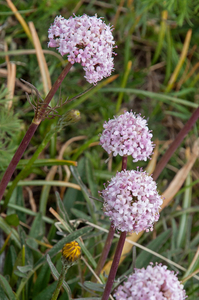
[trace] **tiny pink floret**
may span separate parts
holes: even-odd
[[[168,270],[166,266],[160,264],[153,267],[151,263],[146,269],[142,268],[143,269],[135,269],[135,273],[129,276],[127,280],[124,284],[119,286],[114,295],[116,300],[177,300],[183,300],[187,298],[185,291],[183,288],[183,286],[178,279],[176,274],[172,271]]]
[[[48,33],[49,40],[48,47],[57,47],[60,54],[62,55],[68,55],[68,61],[73,64],[76,63],[80,63],[83,67],[86,73],[85,77],[88,82],[94,84],[106,77],[110,76],[113,69],[113,59],[112,54],[116,54],[113,51],[114,42],[112,32],[112,28],[104,23],[101,18],[97,18],[97,15],[90,17],[85,14],[83,16],[77,17],[70,17],[68,20],[61,16],[56,17],[53,24],[50,27]]]
[[[142,160],[146,161],[150,156],[152,154],[154,145],[151,140],[152,134],[147,125],[147,121],[139,115],[137,115],[132,112],[126,112],[123,114],[118,116],[111,119],[103,125],[104,129],[100,137],[100,144],[109,154],[113,153],[113,156],[120,155],[120,156],[129,155],[133,156],[133,162],[138,162],[136,161]]]
[[[154,222],[158,221],[159,217],[159,211],[163,201],[161,197],[157,191],[156,182],[145,172],[130,170],[131,171],[126,170],[117,173],[115,177],[112,178],[108,185],[101,193],[101,194],[104,199],[104,211],[105,215],[109,217],[116,229],[117,229],[123,232],[125,231],[130,233],[134,232],[138,233],[144,230],[147,232],[150,230],[152,231]]]

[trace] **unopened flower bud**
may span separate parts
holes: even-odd
[[[60,117],[57,125],[59,127],[59,131],[60,130],[64,127],[71,124],[78,122],[81,118],[79,110],[77,110],[73,109],[69,111]]]
[[[80,258],[81,254],[81,248],[78,243],[79,242],[73,241],[72,242],[65,244],[62,250],[62,262],[66,269],[67,268],[71,266]]]

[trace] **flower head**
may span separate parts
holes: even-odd
[[[109,154],[113,152],[113,156],[120,155],[120,156],[129,155],[133,156],[133,161],[136,162],[140,160],[146,161],[151,154],[153,150],[153,144],[151,140],[152,135],[147,126],[147,121],[140,116],[141,115],[136,115],[132,112],[126,112],[123,114],[118,116],[111,119],[103,125],[104,129],[101,135],[100,140],[101,145]]]
[[[53,24],[49,27],[48,36],[50,41],[48,44],[49,47],[57,47],[59,52],[62,56],[68,53],[68,61],[73,64],[76,62],[82,65],[86,73],[85,77],[88,82],[95,84],[103,78],[110,76],[111,72],[113,69],[113,60],[112,56],[113,52],[113,45],[115,44],[112,33],[112,28],[104,23],[101,18],[97,18],[97,15],[90,17],[85,14],[82,16],[66,19],[61,16],[56,17]]]
[[[80,258],[81,254],[81,248],[77,242],[76,241],[72,241],[72,242],[65,244],[62,250],[62,261],[65,266],[66,267],[70,266],[74,263]]]
[[[185,291],[182,284],[178,280],[177,275],[173,271],[167,270],[167,266],[162,266],[161,264],[155,266],[149,265],[145,270],[144,268],[140,269],[135,269],[135,273],[129,276],[127,281],[122,285],[118,288],[114,295],[117,300],[129,300],[127,299],[135,300],[139,300],[143,299],[148,300],[181,300],[186,299]]]
[[[113,177],[106,188],[101,193],[104,200],[104,207],[105,215],[109,216],[114,225],[117,229],[121,231],[134,232],[138,233],[144,230],[148,231],[153,229],[153,223],[159,219],[159,210],[162,203],[163,202],[161,196],[158,194],[155,181],[153,181],[152,177],[148,175],[144,172],[131,170],[130,172],[125,170],[117,173],[115,177]]]

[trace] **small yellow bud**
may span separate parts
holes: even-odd
[[[65,244],[62,250],[62,261],[63,263],[66,267],[70,265],[70,266],[80,258],[81,254],[81,248],[77,242],[76,241],[72,241],[72,242]]]

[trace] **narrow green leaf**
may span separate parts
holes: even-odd
[[[79,200],[84,200],[83,196],[81,191],[72,188],[68,188],[64,196],[63,201],[64,206],[70,218],[71,216],[72,218],[71,208],[75,206],[74,205],[75,201]],[[85,158],[83,157],[79,160],[77,168],[80,176],[82,178],[85,174]],[[73,177],[72,182],[72,183],[76,183],[76,181]]]
[[[167,230],[161,234],[154,240],[147,245],[147,249],[148,248],[154,251],[158,252],[161,248],[166,242],[167,241],[171,234],[171,230],[169,229]],[[145,267],[151,262],[153,258],[153,254],[149,253],[145,251],[142,251],[138,256],[136,260],[136,268],[140,268]]]
[[[187,231],[188,214],[185,213],[181,215],[179,224],[178,229],[177,243],[177,247],[183,247],[185,242],[185,234]],[[187,187],[186,189],[184,194],[182,208],[185,209],[189,208],[191,205],[192,193],[192,189],[190,186],[192,182],[191,175],[190,173],[189,173],[186,179],[186,183],[185,187]],[[188,186],[190,187],[188,189],[187,185]]]
[[[1,285],[0,286],[0,299],[3,300],[9,300],[4,291]]]
[[[72,159],[76,161],[83,151],[88,148],[90,144],[94,142],[99,141],[99,136],[97,136],[99,135],[95,136],[88,140],[81,146],[78,148],[77,152],[73,155]]]
[[[10,214],[12,215],[7,215],[5,219],[5,220],[9,225],[17,227],[19,224],[19,219],[17,214]]]
[[[42,213],[38,213],[33,222],[31,228],[29,235],[29,236],[39,240],[43,237],[45,233],[44,222],[42,218]]]
[[[27,266],[18,266],[17,268],[20,272],[25,273],[26,273],[32,270],[34,268],[30,265],[25,265]]]
[[[82,181],[77,169],[77,168],[71,166],[70,168],[72,173],[78,184],[79,185],[81,186],[81,189],[87,203],[88,208],[89,212],[91,215],[94,223],[96,224],[97,222],[96,216],[94,212],[96,211],[96,207],[94,201],[89,197],[91,196],[90,193],[85,185]]]
[[[85,281],[84,284],[85,287],[89,289],[94,291],[103,292],[104,290],[105,285],[103,284],[96,283],[88,281]]]
[[[45,263],[41,268],[38,273],[38,276],[35,283],[33,287],[33,292],[32,296],[33,298],[37,295],[48,286],[51,274],[51,271],[49,267],[48,263]]]
[[[51,271],[56,279],[58,280],[60,275],[59,273],[52,262],[49,255],[47,253],[47,261],[51,270]],[[63,286],[69,297],[69,298],[73,298],[72,297],[71,291],[69,285],[65,282],[67,281],[63,280]]]
[[[6,234],[7,235],[11,232],[12,232],[11,237],[12,240],[14,241],[18,248],[21,248],[20,239],[19,241],[19,236],[15,229],[9,226],[5,220],[1,217],[0,218],[0,227]]]
[[[11,277],[14,265],[15,265],[15,262],[17,258],[17,254],[15,249],[13,245],[11,245],[8,249],[7,254],[5,258],[4,270],[3,274],[5,275],[9,275],[9,277]]]
[[[54,292],[56,288],[57,284],[56,280],[55,282],[52,283],[52,284],[48,286],[43,290],[35,297],[34,296],[33,300],[49,300],[51,299]]]
[[[71,165],[76,166],[77,164],[77,162],[76,161],[66,160],[50,159],[38,159],[33,163],[32,168],[48,166],[52,166],[57,165],[55,166],[62,165]],[[29,160],[27,159],[21,159],[17,167],[17,169],[22,169],[27,164]]]
[[[91,163],[89,159],[87,157],[86,159],[86,175],[89,187],[90,192],[91,190],[91,195],[94,197],[98,197],[98,189],[95,178],[93,168]]]
[[[13,292],[11,287],[10,286],[8,282],[5,278],[6,277],[3,277],[0,273],[0,283],[3,289],[7,296],[8,296],[9,300],[16,300],[16,298]]]
[[[167,95],[163,94],[146,91],[136,89],[126,88],[104,88],[99,91],[104,92],[124,92],[142,96],[152,98],[150,99],[154,99],[167,103],[169,103],[171,106],[173,103],[177,103],[190,107],[198,108],[198,104],[182,99],[177,98],[172,96],[168,96],[170,95],[166,94]]]
[[[86,214],[82,211],[78,210],[74,208],[71,209],[72,212],[77,218],[89,221],[90,222],[92,222],[92,218]]]
[[[59,193],[56,191],[55,193],[57,205],[59,209],[59,214],[70,226],[70,220],[68,215],[65,209],[65,207],[62,200],[61,199]]]

